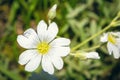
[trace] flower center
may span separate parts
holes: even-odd
[[[114,36],[110,34],[108,34],[108,41],[112,43],[113,44],[117,43],[116,42],[116,40]]]
[[[40,54],[46,54],[49,50],[50,47],[48,43],[44,42],[42,42],[38,44],[37,48]]]

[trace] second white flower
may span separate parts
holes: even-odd
[[[108,33],[104,33],[100,40],[102,42],[107,42],[107,48],[110,55],[113,53],[114,58],[118,59],[120,56],[120,33],[118,32],[110,32]]]

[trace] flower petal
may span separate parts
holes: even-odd
[[[41,20],[38,25],[37,27],[37,31],[40,41],[44,41],[47,36],[46,37],[47,31],[47,24],[43,21],[45,20]]]
[[[97,52],[88,52],[90,53],[86,53],[86,57],[89,58],[96,59],[100,59],[100,58]]]
[[[18,60],[19,64],[24,65],[29,62],[32,58],[33,56],[34,58],[37,54],[36,50],[27,50],[23,52],[19,57],[19,62]]]
[[[60,57],[56,56],[52,56],[52,59],[51,57],[53,65],[59,70],[63,68],[63,61]]]
[[[112,54],[113,48],[114,45],[109,42],[107,44],[107,48],[110,55]]]
[[[70,47],[53,47],[55,48],[51,48],[50,53],[49,51],[50,54],[58,56],[63,57],[68,55],[70,51]]]
[[[115,36],[120,37],[120,32],[110,32],[111,34]]]
[[[68,46],[70,44],[70,40],[66,38],[58,38],[54,40],[50,43],[50,45],[55,47],[56,46]]]
[[[120,50],[120,38],[117,38],[116,40],[116,44],[119,48]]]
[[[119,48],[115,46],[113,48],[113,55],[115,59],[118,59],[120,57]]]
[[[100,39],[101,42],[107,42],[108,40],[108,33],[104,33],[102,37]]]
[[[119,51],[119,47],[116,47],[118,46],[111,44],[110,41],[107,45],[108,51],[110,55],[111,55],[113,51],[113,54],[114,58],[118,59],[120,56]]]
[[[47,32],[47,42],[49,42],[53,40],[56,36],[58,32],[58,27],[56,23],[54,22],[52,22],[49,26]]]
[[[54,69],[49,55],[43,55],[42,62],[42,67],[44,71],[50,73],[48,74],[53,74],[54,73]]]
[[[41,56],[42,55],[38,54],[34,57],[26,64],[25,69],[27,71],[31,72],[38,68],[39,65],[41,61]]]
[[[26,30],[23,35],[18,35],[17,37],[17,41],[21,47],[29,49],[32,48],[36,48],[36,45],[39,43],[39,39],[36,33],[33,29],[29,28],[31,29]]]

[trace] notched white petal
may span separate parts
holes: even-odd
[[[41,59],[41,55],[39,54],[34,57],[26,64],[25,69],[27,71],[31,72],[37,69],[40,63]]]
[[[47,30],[47,25],[44,20],[41,20],[38,24],[37,28],[38,32],[42,30],[45,30],[43,31]]]
[[[38,25],[37,28],[37,32],[40,40],[43,41],[44,41],[47,36],[46,34],[47,32],[47,25],[44,20],[41,20]]]
[[[114,46],[112,46],[113,54],[114,58],[117,59],[120,57],[120,52],[118,47]]]
[[[31,29],[26,30],[23,35],[18,35],[17,37],[17,41],[21,47],[29,49],[32,48],[36,48],[36,46],[39,42],[38,36],[37,35],[35,31],[34,30],[30,28]]]
[[[47,42],[48,42],[52,41],[56,36],[58,32],[58,27],[56,23],[54,22],[52,22],[49,26],[47,32],[47,40],[46,38]]]
[[[111,55],[113,53],[114,58],[117,59],[120,57],[120,50],[119,46],[114,45],[109,42],[108,42],[107,46],[109,54]]]
[[[113,48],[114,45],[109,42],[107,44],[107,48],[110,55],[112,54]]]
[[[50,73],[48,74],[53,74],[54,72],[54,68],[51,61],[50,57],[47,55],[43,55],[42,62],[42,67],[44,71]]]
[[[21,54],[19,57],[19,62],[18,60],[19,64],[24,65],[29,62],[32,58],[33,57],[35,57],[37,55],[36,50],[27,50],[22,53]]]
[[[52,62],[56,69],[57,68],[59,70],[63,68],[63,61],[60,57],[56,56],[52,56],[51,60],[52,58]]]

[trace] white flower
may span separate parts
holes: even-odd
[[[70,50],[69,43],[70,45],[70,40],[65,38],[57,38],[55,39],[56,36],[58,32],[58,28],[56,23],[54,22],[52,22],[49,26],[48,28],[47,25],[43,20],[41,21],[40,21],[37,27],[37,32],[36,34],[35,30],[31,29],[31,28],[25,31],[23,35],[18,35],[17,40],[17,41],[21,47],[28,49],[29,50],[24,51],[20,56],[19,58],[19,62],[21,65],[25,65],[25,70],[31,72],[33,71],[41,64],[44,71],[50,73],[48,74],[53,74],[54,72],[54,67],[59,70],[63,68],[63,61],[61,57],[67,56],[69,54]]]
[[[74,54],[71,55],[75,55],[73,56],[78,57],[83,60],[90,59],[100,59],[100,58],[97,52],[78,52]]]
[[[108,33],[104,33],[100,40],[102,42],[107,42],[107,48],[110,55],[113,53],[114,58],[118,59],[120,56],[120,33],[118,32],[110,32]]]

